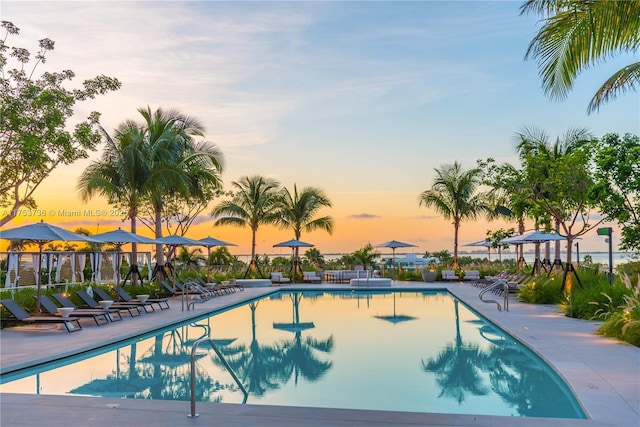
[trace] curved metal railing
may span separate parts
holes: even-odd
[[[485,288],[479,293],[479,297],[482,302],[489,303],[495,303],[500,312],[504,306],[505,311],[508,311],[508,304],[509,286],[507,282],[503,280],[497,280]],[[503,299],[503,307],[497,300],[491,299],[483,299],[483,295],[490,291],[502,287],[504,296]]]
[[[196,380],[195,357],[198,346],[203,342],[208,341],[211,347],[222,362],[227,371],[228,371],[242,392],[244,397],[242,403],[246,403],[248,396],[248,392],[241,382],[220,351],[215,344],[213,340],[206,336],[195,341],[191,349],[190,370],[190,386],[191,402],[189,418],[195,418],[199,416],[196,412],[195,392]]]

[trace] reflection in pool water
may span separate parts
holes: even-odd
[[[551,369],[523,345],[477,314],[446,292],[338,291],[334,292],[282,292],[175,328],[164,330],[88,355],[41,366],[26,373],[2,376],[2,392],[85,395],[147,399],[190,400],[189,364],[192,345],[198,338],[207,337],[213,341],[225,361],[203,343],[197,351],[196,395],[199,401],[241,403],[245,397],[224,365],[230,366],[248,392],[247,403],[262,404],[425,412],[543,417],[586,418],[566,385]]]

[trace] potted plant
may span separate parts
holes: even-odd
[[[423,270],[422,273],[422,278],[424,282],[435,282],[437,277],[438,272],[437,272],[435,263],[432,259],[429,263],[428,269]]]

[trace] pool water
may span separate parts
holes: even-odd
[[[170,329],[163,330],[100,351],[38,367],[27,372],[2,376],[2,392],[100,396],[145,399],[190,400],[190,353],[193,342],[203,336],[211,338],[227,365],[231,367],[247,391],[246,403],[258,404],[463,414],[571,418],[587,418],[571,391],[549,366],[519,342],[473,311],[447,292],[427,291],[391,292],[340,291],[336,292],[282,292]],[[199,401],[242,403],[246,398],[220,358],[207,344],[201,344],[196,355],[196,394]]]

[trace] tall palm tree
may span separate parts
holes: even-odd
[[[213,208],[211,215],[216,218],[214,226],[229,225],[241,227],[249,226],[252,232],[251,259],[250,267],[254,269],[257,265],[256,254],[256,236],[259,226],[265,224],[275,224],[277,217],[277,200],[280,184],[277,180],[257,175],[245,176],[231,183],[235,193],[232,199],[223,201]]]
[[[88,202],[93,196],[100,195],[106,197],[110,204],[124,207],[127,212],[127,217],[130,221],[130,231],[136,234],[136,220],[145,192],[145,186],[149,176],[148,159],[143,132],[137,124],[132,121],[126,121],[117,128],[112,138],[101,126],[99,129],[105,141],[106,145],[100,159],[91,163],[82,173],[79,178],[76,186],[84,202]],[[135,244],[132,244],[132,259],[137,260],[137,249]]]
[[[476,168],[465,171],[457,161],[450,165],[445,165],[435,169],[436,175],[431,189],[425,191],[420,194],[418,200],[420,206],[432,208],[446,219],[451,219],[454,227],[454,243],[453,262],[454,268],[458,268],[458,241],[460,224],[465,220],[475,219],[479,216],[490,211],[487,201],[487,194],[478,190],[481,184],[481,170]]]
[[[314,187],[304,187],[299,193],[296,184],[294,184],[293,194],[286,188],[282,188],[276,199],[277,209],[278,210],[275,224],[282,229],[291,229],[294,233],[294,238],[300,240],[302,232],[311,232],[317,230],[323,230],[331,235],[333,231],[334,222],[331,216],[316,217],[321,208],[332,207],[332,203],[322,190]],[[297,261],[299,257],[299,247],[294,247],[294,265],[297,265]]]
[[[621,52],[636,52],[640,46],[640,1],[595,1],[573,0],[527,0],[521,7],[521,14],[533,13],[542,16],[544,24],[530,44],[525,57],[531,57],[537,61],[545,92],[553,99],[565,99],[579,73],[587,68]],[[602,104],[614,99],[620,94],[637,88],[640,83],[640,62],[635,62],[624,67],[613,74],[596,92],[588,107],[588,112],[597,111]]]
[[[222,152],[215,146],[207,142],[195,142],[193,137],[203,137],[205,130],[203,124],[195,118],[183,114],[175,110],[164,110],[160,108],[153,111],[148,107],[138,109],[144,120],[143,128],[149,156],[148,165],[150,172],[146,187],[147,194],[154,211],[154,225],[156,238],[162,237],[162,217],[165,197],[169,194],[177,194],[184,198],[195,197],[203,197],[205,187],[221,188],[221,174],[224,162]],[[165,261],[161,244],[156,247],[157,262],[162,265]]]

